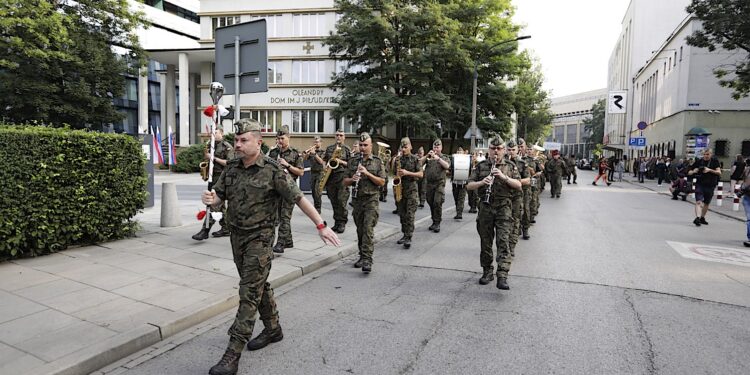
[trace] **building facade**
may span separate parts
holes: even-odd
[[[566,155],[575,154],[577,157],[590,158],[590,154],[595,146],[587,140],[590,135],[585,129],[583,122],[586,118],[591,118],[593,105],[599,101],[606,99],[607,93],[607,88],[585,92],[551,99],[551,110],[553,114],[552,127],[553,125],[552,133],[547,137],[547,141],[562,143],[561,154]]]

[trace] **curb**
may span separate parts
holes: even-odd
[[[712,208],[714,206],[709,206],[709,211],[716,214],[727,218],[736,220],[741,222],[745,222],[747,220],[719,211]],[[644,185],[637,184],[629,180],[624,180],[634,186],[649,190],[655,192],[660,195],[671,196],[671,195],[664,192],[661,192]],[[689,203],[691,205],[695,205],[695,202],[686,200],[685,202]]]
[[[240,300],[235,290],[231,292],[217,296],[207,301],[202,301],[182,309],[178,313],[177,318],[166,321],[145,324],[136,329],[121,333],[105,340],[101,344],[78,351],[32,370],[30,375],[70,375],[89,374],[131,355],[187,329],[210,319],[236,307]],[[335,262],[346,258],[358,252],[357,244],[354,243],[343,247],[337,252],[274,279],[270,283],[273,288],[277,288],[300,278]],[[389,227],[375,233],[374,240],[376,244],[400,232],[400,227]],[[432,219],[429,215],[414,222],[415,227],[420,226]],[[443,213],[455,211],[455,206],[444,208]]]

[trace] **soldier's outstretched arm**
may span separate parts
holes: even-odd
[[[299,208],[306,214],[317,227],[324,223],[322,218],[315,208],[313,204],[304,197],[301,197],[296,203]],[[328,227],[326,226],[318,229],[318,233],[324,243],[333,245],[337,247],[341,245],[341,242],[335,232],[334,232]]]

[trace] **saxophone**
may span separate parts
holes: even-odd
[[[337,144],[336,148],[333,153],[330,160],[327,163],[322,175],[319,185],[319,191],[323,191],[332,171],[338,168],[340,164],[336,160],[341,156],[341,152],[342,148],[341,146]]]
[[[395,175],[393,179],[393,184],[394,198],[397,203],[401,201],[402,197],[402,191],[401,178],[398,174],[401,168],[401,156],[398,156],[396,160],[395,171]]]

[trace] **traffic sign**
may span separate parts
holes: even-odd
[[[622,114],[626,113],[627,95],[627,91],[623,90],[617,91],[610,91],[608,95],[608,113],[613,114]]]
[[[643,130],[645,130],[648,126],[648,124],[646,122],[642,121],[637,124],[638,129],[642,131]]]
[[[631,137],[629,140],[629,146],[634,149],[641,149],[645,148],[647,144],[646,139],[645,137]]]
[[[215,79],[224,85],[224,95],[234,95],[238,90],[240,94],[264,92],[268,92],[267,81],[267,31],[265,18],[252,21],[219,28],[215,30]],[[235,100],[236,108],[239,103]],[[235,84],[239,86],[236,91]]]

